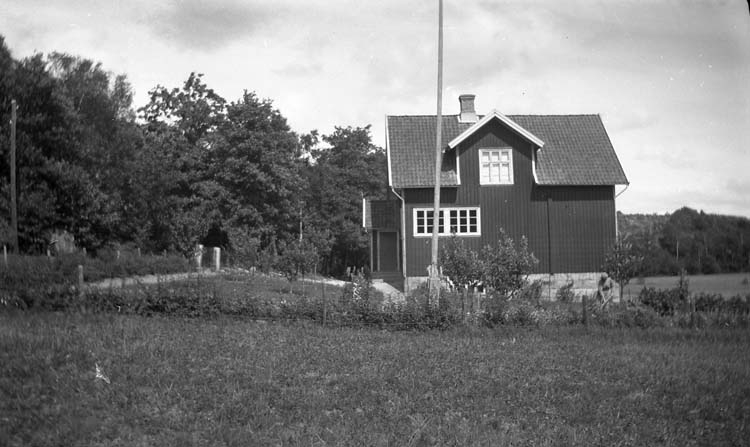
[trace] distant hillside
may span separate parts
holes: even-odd
[[[742,217],[711,214],[685,207],[670,214],[628,214],[618,213],[618,231],[631,241],[636,249],[645,257],[643,276],[676,274],[683,267],[690,273],[716,273],[750,271],[750,219]]]
[[[618,211],[617,216],[618,229],[621,234],[626,235],[641,234],[649,232],[659,232],[670,218],[670,214],[624,214]]]

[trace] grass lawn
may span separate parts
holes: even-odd
[[[42,313],[0,314],[0,445],[162,445],[400,445],[743,445],[750,439],[750,332],[739,330],[612,330],[573,328],[482,330],[455,330],[444,332],[388,332],[369,329],[329,328],[310,323],[266,323],[227,318],[207,319]],[[96,363],[110,381],[95,379]]]
[[[702,292],[709,293],[720,294],[727,298],[737,295],[745,296],[750,294],[750,273],[730,273],[726,274],[698,275],[688,275],[690,293],[698,293]],[[637,297],[643,287],[650,287],[658,289],[670,289],[677,286],[679,278],[678,276],[660,276],[656,277],[634,278],[625,289],[625,296]]]

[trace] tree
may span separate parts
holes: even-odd
[[[602,270],[605,272],[615,281],[619,284],[620,288],[619,295],[620,302],[622,302],[625,288],[632,278],[638,274],[644,257],[635,252],[632,245],[626,237],[620,236],[619,235],[611,251],[606,255]]]
[[[212,89],[207,86],[202,80],[203,74],[192,72],[181,88],[174,88],[170,90],[160,85],[149,92],[151,101],[139,110],[144,120],[151,125],[171,123],[177,128],[191,145],[198,144],[224,121],[226,101]]]
[[[368,262],[368,241],[362,230],[361,221],[362,197],[385,197],[386,191],[384,186],[387,175],[386,157],[383,149],[371,144],[370,126],[363,127],[336,127],[333,133],[322,137],[323,142],[329,147],[311,148],[312,162],[303,169],[308,186],[304,195],[304,209],[313,225],[319,228],[329,228],[333,236],[331,252],[325,267],[328,272],[341,274],[349,265],[363,266]],[[313,131],[310,135],[301,137],[302,147],[313,147],[317,141],[317,133]]]
[[[46,57],[39,53],[19,61],[14,61],[0,36],[0,104],[0,121],[7,122],[9,110],[6,105],[12,98],[18,101],[17,151],[19,235],[22,251],[43,251],[48,241],[49,234],[56,230],[66,230],[73,234],[80,245],[95,249],[110,239],[117,217],[117,207],[111,205],[116,186],[106,187],[112,165],[104,161],[109,152],[109,142],[129,106],[126,79],[122,76],[113,84],[111,77],[100,65],[80,58],[54,53]],[[0,142],[0,190],[6,191],[9,186],[7,176],[7,137],[3,132]],[[0,211],[7,209],[7,195],[0,198]]]
[[[273,239],[287,240],[292,238],[298,226],[298,198],[305,188],[299,172],[298,145],[297,137],[290,129],[285,119],[269,100],[261,100],[254,93],[245,92],[240,100],[227,106],[226,119],[219,125],[213,145],[207,155],[210,177],[228,193],[222,211],[225,225],[242,228],[252,237],[259,238],[265,247]]]
[[[298,240],[294,240],[283,245],[280,256],[278,258],[276,267],[290,282],[290,294],[291,292],[291,283],[299,277],[311,272],[318,261],[318,255],[313,244],[303,239],[302,241]]]

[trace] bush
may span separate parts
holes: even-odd
[[[543,292],[543,286],[541,281],[537,280],[530,283],[527,281],[525,282],[517,294],[517,300],[522,301],[526,301],[538,305],[540,304]]]
[[[445,290],[441,290],[440,297],[437,306],[430,304],[430,292],[428,283],[424,283],[405,298],[405,302],[401,305],[395,305],[388,308],[389,312],[393,312],[393,316],[398,323],[407,326],[426,328],[446,329],[463,322],[464,316],[462,312],[461,297],[458,293]]]
[[[317,252],[314,246],[306,240],[301,241],[295,240],[283,246],[281,256],[277,257],[276,267],[290,282],[295,280],[300,276],[312,271],[318,260]]]
[[[460,287],[470,289],[476,286],[483,278],[483,266],[482,261],[476,252],[467,248],[463,239],[460,239],[454,235],[441,247],[440,258],[440,263],[443,269],[443,274],[449,277],[454,284]]]
[[[496,246],[486,246],[481,253],[483,268],[483,281],[486,286],[501,294],[512,297],[519,293],[526,284],[528,276],[538,261],[528,249],[528,242],[524,236],[518,245],[501,229],[499,239]]]
[[[556,293],[556,301],[564,303],[569,303],[573,302],[575,298],[575,294],[574,294],[572,289],[574,285],[574,281],[570,281],[569,283],[559,288]]]
[[[85,256],[81,253],[67,254],[52,257],[40,256],[9,256],[9,264],[0,263],[0,296],[9,301],[12,300],[22,306],[58,310],[69,307],[66,303],[77,296],[78,274],[78,266],[82,264],[84,271],[84,281],[92,282],[115,277],[126,277],[153,274],[163,274],[189,271],[189,261],[182,256],[138,256],[132,253],[124,252],[117,258],[116,251],[103,250],[94,258]]]
[[[500,236],[495,246],[488,245],[483,248],[479,254],[467,248],[462,240],[454,237],[450,239],[441,252],[441,264],[444,274],[448,275],[456,284],[462,287],[472,287],[481,282],[485,288],[509,297],[513,297],[520,293],[526,284],[529,275],[538,261],[528,249],[528,243],[525,237],[517,244],[500,228]]]
[[[605,327],[628,328],[641,328],[664,327],[666,324],[666,320],[660,316],[657,312],[650,308],[635,306],[629,306],[621,303],[618,305],[614,305],[607,309],[596,311],[592,314],[591,321],[596,324]]]
[[[678,289],[667,289],[643,288],[639,294],[638,298],[638,302],[644,306],[649,308],[662,316],[671,316],[679,309],[683,309],[687,304],[682,300]]]

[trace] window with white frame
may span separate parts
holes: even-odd
[[[480,185],[506,184],[513,184],[513,173],[512,148],[505,148],[503,149],[482,149],[479,151],[480,173]]]
[[[438,222],[438,234],[442,236],[456,235],[461,236],[477,236],[481,235],[480,221],[480,212],[479,208],[474,207],[472,208],[440,208],[440,218]],[[434,210],[431,208],[416,208],[413,210],[414,236],[432,236]]]

